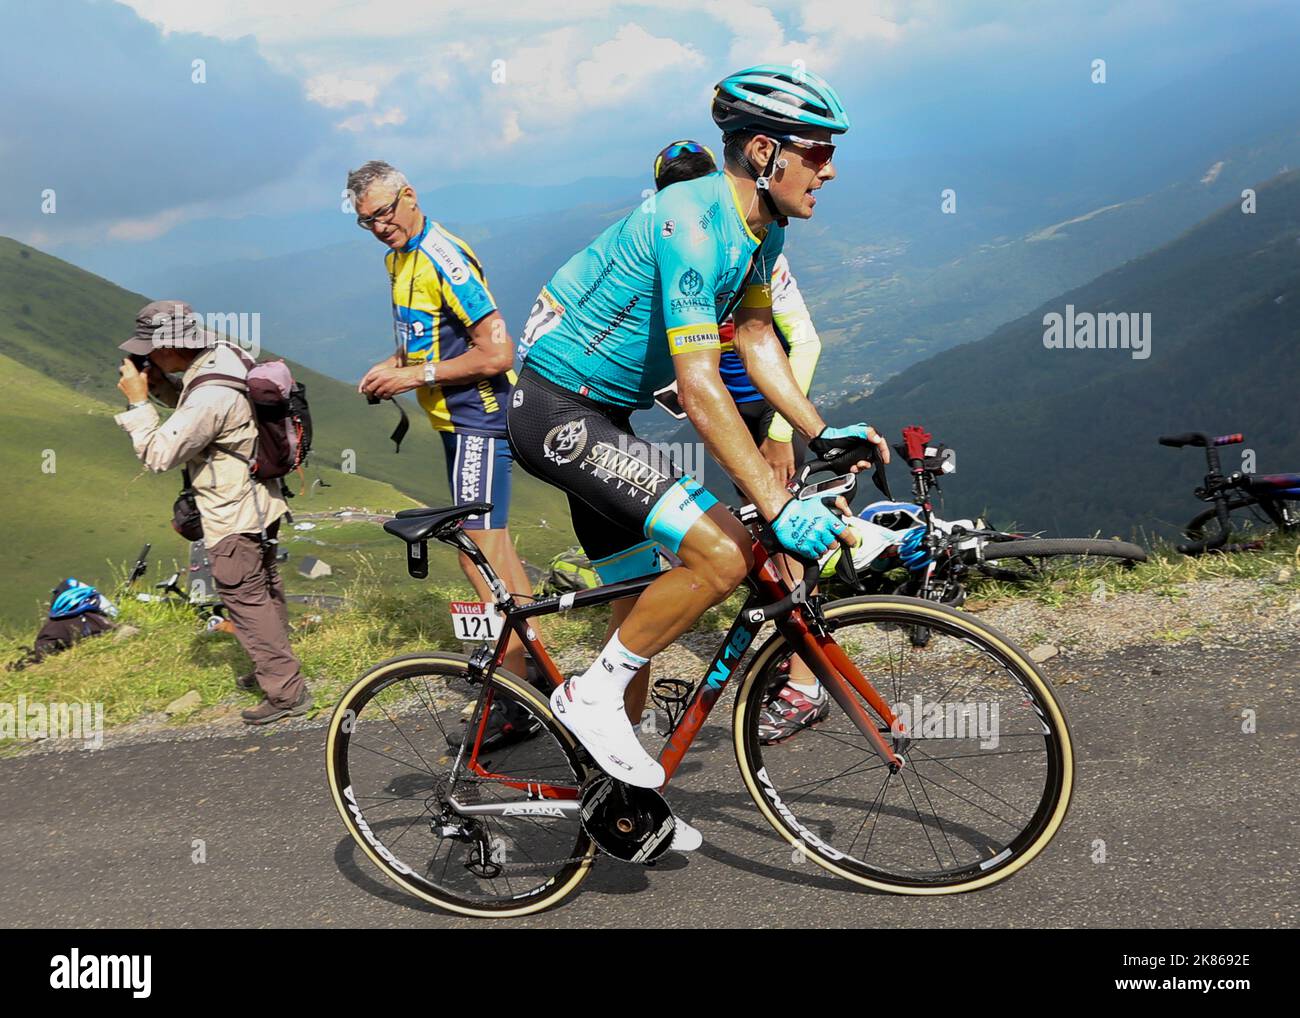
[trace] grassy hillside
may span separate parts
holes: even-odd
[[[1300,407],[1294,388],[1300,373],[1300,173],[1291,171],[1258,187],[1258,212],[1244,215],[1235,202],[1166,246],[1057,297],[986,337],[909,368],[880,387],[871,397],[840,404],[826,415],[837,423],[864,418],[896,437],[904,424],[921,423],[958,451],[958,473],[944,484],[957,516],[989,509],[995,518],[1054,533],[1105,531],[1112,534],[1185,522],[1197,508],[1190,491],[1204,472],[1204,460],[1193,450],[1173,451],[1155,445],[1157,434],[1190,430],[1245,433],[1259,472],[1300,470]],[[1152,356],[1140,361],[1124,350],[1049,349],[1043,344],[1045,313],[1064,313],[1067,303],[1085,312],[1151,313]],[[1238,447],[1224,450],[1226,469],[1241,468]]]
[[[177,476],[146,473],[133,456],[128,438],[111,419],[119,408],[63,386],[0,354],[0,373],[10,392],[0,408],[0,424],[7,439],[0,447],[0,471],[6,479],[4,500],[0,500],[0,528],[8,538],[0,552],[0,619],[28,628],[54,584],[68,574],[98,585],[107,585],[124,564],[133,561],[144,543],[153,543],[151,578],[188,563],[189,546],[170,529],[170,507],[178,486]],[[326,512],[345,505],[394,510],[417,504],[387,483],[326,469],[321,473],[330,486],[293,501],[298,512]],[[290,552],[299,551],[291,535],[286,535]],[[386,537],[399,554],[400,542]],[[322,551],[317,554],[329,560],[335,556]],[[367,526],[382,538],[375,524]]]
[[[1,556],[0,619],[29,623],[36,604],[63,574],[101,583],[109,578],[109,564],[133,559],[143,542],[153,543],[159,567],[173,556],[187,557],[186,545],[169,530],[170,505],[179,483],[177,475],[156,476],[143,472],[124,433],[111,420],[123,403],[116,389],[116,344],[130,332],[136,311],[147,300],[26,246],[0,237],[0,376],[10,391],[0,410],[6,441],[0,451],[0,467],[7,481],[0,516],[7,540]],[[351,387],[294,364],[294,373],[307,386],[316,428],[315,448],[307,476],[330,484],[293,503],[297,512],[321,512],[344,506],[390,509],[448,501],[441,444],[411,402],[412,427],[399,456],[387,438],[397,416],[391,405],[371,407]],[[560,493],[517,471],[512,513],[521,553],[541,561],[573,542],[566,506]],[[376,532],[379,543],[365,553],[400,569],[400,545]],[[354,452],[356,474],[339,473],[343,450]],[[309,542],[321,536],[302,535],[300,552],[332,557]],[[42,472],[44,450],[53,450],[54,473]],[[362,549],[348,548],[344,559]]]

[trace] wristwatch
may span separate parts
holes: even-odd
[[[429,360],[424,362],[424,380],[425,384],[431,386],[435,384],[436,374],[436,362]]]
[[[148,405],[149,403],[147,397],[145,400],[134,402],[128,402],[127,410],[129,411],[137,409]]]

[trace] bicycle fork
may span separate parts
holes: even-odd
[[[778,629],[812,671],[893,774],[906,766],[906,761],[881,734],[878,724],[863,707],[855,692],[865,699],[891,732],[900,731],[903,727],[889,705],[838,644],[824,632],[814,632],[801,616],[793,614],[778,625]]]

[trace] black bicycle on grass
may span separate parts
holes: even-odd
[[[1213,552],[1226,553],[1259,549],[1270,531],[1290,532],[1300,527],[1300,473],[1259,474],[1236,471],[1226,475],[1222,472],[1219,447],[1243,443],[1245,437],[1240,433],[1212,437],[1200,432],[1159,437],[1159,444],[1175,448],[1191,446],[1205,449],[1207,470],[1203,483],[1194,490],[1195,498],[1211,503],[1211,507],[1197,514],[1182,530],[1188,542],[1177,546],[1179,552],[1193,556]]]
[[[675,704],[659,757],[669,781],[731,679],[738,683],[731,728],[740,774],[760,813],[799,855],[858,885],[900,894],[935,895],[985,888],[1010,876],[1042,852],[1065,818],[1073,785],[1073,744],[1060,704],[1032,661],[1011,640],[971,616],[943,605],[891,596],[827,600],[807,593],[817,563],[805,563],[805,578],[788,587],[770,559],[777,545],[751,506],[737,514],[752,528],[754,565],[745,581],[749,594],[706,671]],[[535,620],[544,615],[606,604],[647,589],[655,575],[522,603],[508,590],[461,527],[465,517],[491,511],[480,503],[455,508],[414,510],[384,526],[407,544],[409,573],[427,576],[427,541],[440,540],[467,554],[495,594],[494,607],[504,623],[497,641],[470,656],[437,650],[409,654],[377,664],[343,693],[328,728],[326,767],[331,795],[345,827],[368,857],[397,885],[426,901],[462,915],[507,917],[531,914],[559,902],[582,882],[599,851],[626,862],[649,863],[669,848],[675,822],[660,792],[632,787],[603,774],[528,682],[502,668],[509,633],[516,632],[552,685],[564,678],[541,643]],[[787,680],[786,666],[798,653],[830,692],[832,716],[774,747],[759,743],[759,717]],[[541,729],[532,739],[489,750],[482,745],[489,709],[498,697],[528,714]],[[909,647],[903,631],[922,625],[933,634],[924,651]],[[840,469],[864,456],[858,447],[833,462],[808,468]],[[768,621],[776,630],[750,655],[748,650]],[[852,491],[851,473],[835,493]]]

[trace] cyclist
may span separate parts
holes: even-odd
[[[754,386],[733,346],[734,322],[730,319],[720,324],[721,353],[719,365],[721,376],[750,434],[780,484],[787,484],[806,456],[807,444]],[[821,343],[784,252],[776,260],[771,283],[772,316],[777,335],[789,358],[791,371],[803,392],[808,393],[821,351]],[[796,656],[789,661],[790,678],[761,714],[758,731],[761,744],[779,743],[829,716],[830,698],[802,659]],[[680,140],[667,145],[655,158],[654,175],[656,190],[717,171],[714,155],[708,147],[691,140]],[[783,559],[787,578],[794,566]]]
[[[404,174],[384,161],[372,161],[349,173],[346,186],[353,199],[358,223],[384,245],[396,345],[395,353],[372,367],[359,382],[359,393],[390,399],[412,389],[443,442],[448,483],[454,505],[483,501],[494,504],[490,517],[470,517],[463,526],[513,592],[532,590],[508,530],[512,459],[505,437],[504,401],[514,378],[511,346],[504,321],[488,288],[483,268],[469,245],[423,213],[416,192]],[[534,735],[541,726],[524,711],[511,704],[492,709],[482,745],[491,748]],[[504,666],[520,676],[529,672],[522,641],[511,636]],[[462,553],[460,567],[482,600],[493,598],[477,570]]]
[[[752,565],[748,532],[716,498],[653,447],[635,440],[628,422],[633,409],[650,406],[654,392],[676,376],[681,402],[709,450],[766,518],[782,547],[811,559],[829,549],[846,525],[818,500],[797,500],[779,483],[753,443],[721,378],[719,323],[735,313],[734,345],[757,389],[820,451],[848,436],[869,440],[887,460],[887,443],[869,426],[829,429],[791,374],[789,360],[773,332],[770,284],[788,218],[811,218],[818,189],[834,177],[832,137],[849,129],[849,120],[835,91],[818,76],[786,66],[764,65],[732,74],[716,86],[711,114],[724,135],[725,170],[674,186],[614,224],[562,266],[543,289],[521,337],[522,370],[507,413],[509,441],[521,466],[568,492],[575,531],[604,581],[644,575],[657,569],[656,543],[669,548],[683,563],[659,576],[633,604],[617,604],[614,631],[590,668],[562,684],[551,697],[552,710],[606,772],[634,786],[657,788],[665,779],[663,768],[641,747],[629,718],[639,718],[645,689],[628,691],[649,660],[737,588]]]

